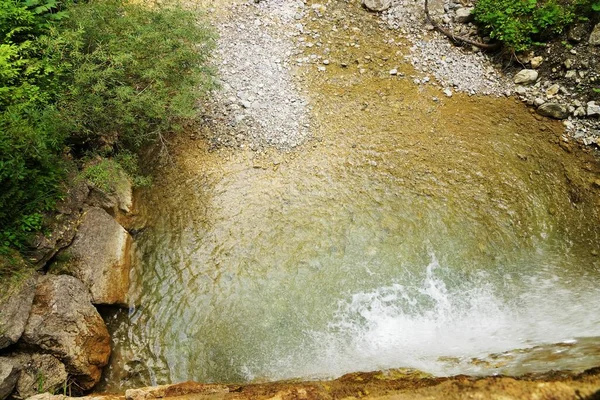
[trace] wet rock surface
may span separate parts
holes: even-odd
[[[81,281],[73,277],[64,275],[46,275],[38,280],[33,306],[22,339],[24,343],[54,356],[65,364],[67,372],[76,380],[80,388],[85,390],[92,387],[99,381],[102,369],[107,364],[110,354],[110,338],[104,322],[91,302],[91,298],[88,290]]]
[[[65,272],[78,278],[89,288],[93,304],[110,304],[127,305],[127,294],[129,287],[130,257],[129,251],[131,244],[131,236],[106,211],[100,208],[91,208],[84,213],[76,235],[71,245],[60,253],[59,260],[53,264],[51,272]]]
[[[563,106],[557,103],[543,103],[538,107],[537,111],[540,115],[556,119],[566,119],[569,115],[568,110]]]
[[[595,400],[600,393],[600,371],[592,370],[573,376],[562,374],[518,378],[502,377],[475,378],[463,376],[444,378],[434,378],[415,370],[389,370],[380,372],[348,374],[332,381],[296,382],[279,382],[243,385],[220,385],[200,384],[191,382],[132,390],[123,395],[93,395],[81,398],[86,400],[115,399],[140,400],[159,398],[198,399],[270,399],[293,400],[331,399],[421,399],[425,400],[444,399],[518,400],[525,399],[570,400],[574,399]],[[66,400],[71,398],[60,395],[40,394],[30,400]]]

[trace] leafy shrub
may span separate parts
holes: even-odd
[[[195,14],[174,5],[148,7],[123,0],[1,0],[0,5],[0,188],[0,251],[25,245],[28,233],[40,229],[42,212],[52,210],[60,194],[59,189],[66,175],[65,170],[72,156],[100,153],[113,156],[114,162],[121,162],[136,184],[149,184],[149,179],[140,175],[134,150],[168,132],[177,132],[182,122],[197,115],[198,99],[214,86],[212,71],[206,67],[206,61],[214,44],[213,33],[198,21]],[[103,171],[98,169],[95,178],[100,178]]]
[[[42,55],[45,41],[50,31],[50,26],[66,16],[57,7],[55,1],[40,2],[33,0],[24,1],[8,0],[0,3],[0,188],[0,247],[9,245],[17,246],[25,240],[29,233],[38,229],[41,223],[40,211],[51,209],[58,194],[57,188],[63,178],[62,159],[64,136],[57,127],[61,124],[55,109],[51,106],[51,102],[56,96],[57,79],[62,65],[49,63]]]
[[[206,67],[206,60],[214,43],[212,32],[199,25],[194,14],[179,8],[167,6],[149,8],[143,5],[119,0],[106,0],[77,5],[68,9],[72,17],[68,22],[65,33],[74,47],[69,56],[75,68],[69,84],[70,90],[62,96],[60,106],[62,115],[73,122],[71,141],[78,146],[100,148],[124,147],[132,149],[156,139],[158,135],[177,129],[182,118],[192,118],[197,115],[197,103],[202,94],[213,86],[212,72]]]
[[[87,167],[83,171],[81,176],[94,186],[105,192],[109,193],[114,191],[113,183],[117,181],[122,170],[119,164],[115,161],[111,159],[103,159],[98,162]]]
[[[538,41],[542,41],[554,34],[560,33],[578,17],[584,17],[600,6],[600,1],[596,0],[478,0],[474,12],[476,22],[481,25],[490,37],[503,42],[515,51],[524,51]]]

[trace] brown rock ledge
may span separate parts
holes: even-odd
[[[528,399],[545,400],[600,400],[600,368],[595,368],[573,376],[568,373],[552,373],[515,378],[509,377],[478,377],[459,376],[444,378],[436,378],[415,370],[396,370],[366,373],[352,373],[331,381],[299,382],[279,382],[259,384],[235,385],[213,385],[188,382],[177,384],[128,390],[125,395],[102,395],[96,394],[83,398],[87,400],[143,400],[163,398],[186,400],[224,400],[269,399],[276,400],[355,399],[401,400],[406,399],[418,400],[433,399],[453,400],[457,399],[504,400]],[[53,396],[49,394],[43,394],[30,398],[34,400],[69,400],[67,396]]]

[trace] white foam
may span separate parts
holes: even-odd
[[[449,289],[447,285],[449,271],[440,266],[434,257],[423,280],[410,287],[396,283],[367,292],[355,293],[349,300],[340,302],[338,312],[328,331],[312,333],[317,348],[315,357],[305,371],[305,375],[320,376],[338,376],[348,372],[375,370],[404,367],[415,368],[441,376],[463,373],[472,374],[489,374],[499,371],[488,366],[475,365],[471,359],[484,359],[491,354],[547,344],[575,341],[581,337],[600,337],[600,310],[596,307],[600,294],[600,288],[590,287],[574,292],[561,286],[560,279],[546,271],[523,279],[528,285],[515,293],[500,292],[497,285],[487,282],[484,275],[472,282],[462,282]],[[505,368],[502,373],[511,372]],[[554,367],[549,364],[546,370]]]

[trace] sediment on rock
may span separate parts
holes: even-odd
[[[503,377],[491,377],[483,378],[460,376],[445,378],[435,378],[415,370],[395,370],[349,374],[332,381],[292,382],[278,382],[259,384],[235,385],[210,385],[191,382],[130,390],[124,395],[92,395],[79,399],[92,400],[111,400],[115,399],[140,400],[161,398],[241,400],[246,399],[302,399],[306,400],[319,399],[345,399],[343,398],[418,400],[500,399],[507,400],[534,399],[581,399],[594,400],[600,393],[600,371],[596,369],[572,376],[557,373],[547,376],[531,376],[519,378]],[[64,396],[53,396],[49,394],[40,394],[30,400],[66,400],[71,398]]]

